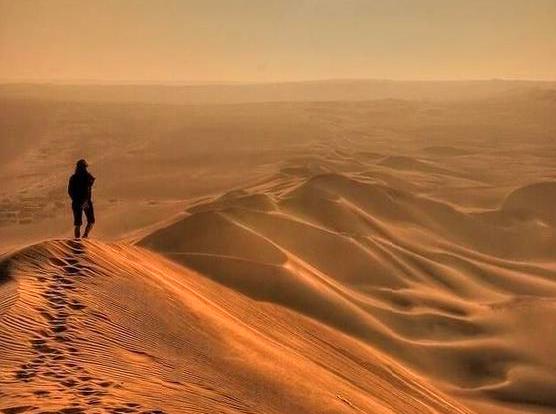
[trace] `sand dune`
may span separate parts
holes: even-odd
[[[468,214],[444,203],[374,182],[368,175],[335,173],[305,177],[286,175],[194,205],[185,218],[146,235],[138,244],[163,253],[182,267],[144,249],[123,243],[51,241],[31,246],[3,259],[0,284],[1,408],[5,413],[60,412],[167,413],[180,412],[315,412],[438,413],[549,412],[555,404],[556,367],[549,361],[556,342],[550,335],[534,339],[538,329],[549,332],[556,319],[556,276],[554,238],[544,238],[531,250],[511,240],[507,225],[487,224],[485,215]],[[531,191],[529,186],[511,193],[496,214],[511,214],[522,191]],[[542,203],[530,212],[543,218]],[[487,225],[491,244],[483,244]],[[509,226],[524,231],[519,222]],[[533,240],[534,227],[526,239]],[[517,254],[523,259],[504,257]]]
[[[0,174],[0,413],[158,412],[349,413],[448,413],[511,414],[556,412],[556,366],[554,360],[556,311],[556,145],[556,109],[553,90],[507,90],[508,84],[485,83],[465,97],[480,96],[480,100],[438,101],[399,100],[438,91],[442,84],[374,91],[404,94],[376,101],[310,102],[284,102],[219,105],[177,105],[187,88],[174,90],[161,105],[160,89],[145,87],[133,102],[122,103],[121,87],[103,86],[112,103],[95,103],[100,90],[93,86],[80,102],[62,102],[81,88],[51,89],[15,86],[0,90],[2,145]],[[85,153],[97,178],[95,199],[98,221],[94,234],[100,241],[77,244],[67,240],[71,230],[65,185],[73,163]],[[264,98],[268,89],[235,89],[229,100]],[[274,97],[288,98],[308,85],[291,85]],[[350,90],[354,87],[341,82],[319,96]],[[455,93],[450,83],[443,96]],[[474,85],[458,85],[459,92]]]
[[[257,300],[225,288],[194,272],[177,266],[145,250],[124,245],[87,242],[50,241],[26,249],[5,260],[0,289],[0,344],[2,348],[0,410],[5,413],[59,412],[64,413],[99,412],[124,413],[294,413],[345,413],[362,412],[385,413],[467,413],[471,412],[379,352],[315,320],[264,300]]]
[[[551,225],[556,225],[556,211],[554,207],[556,204],[556,182],[543,182],[534,184],[520,188],[508,195],[503,206],[504,210],[520,212],[524,214],[528,214],[533,218]]]
[[[465,212],[449,204],[378,183],[367,175],[324,174],[305,178],[294,177],[295,184],[286,191],[284,182],[275,181],[250,193],[248,189],[235,197],[231,195],[194,207],[187,217],[144,238],[141,243],[253,299],[286,307],[389,354],[462,398],[489,399],[530,405],[529,409],[555,406],[552,391],[556,382],[556,367],[550,361],[549,349],[556,344],[553,338],[534,338],[539,326],[526,323],[541,318],[548,326],[556,322],[556,243],[551,221],[547,220],[552,194],[544,188],[538,192],[535,185],[511,192],[501,208],[479,214]],[[521,192],[537,191],[538,198],[527,215],[513,216]],[[553,188],[549,183],[538,186]]]
[[[105,85],[98,96],[119,98],[112,102],[79,101],[76,97],[85,96],[87,87],[68,87],[76,93],[55,95],[55,101],[39,98],[50,86],[24,85],[29,94],[21,96],[7,93],[13,85],[0,88],[0,125],[2,150],[0,154],[0,252],[5,246],[15,248],[51,237],[64,237],[67,209],[66,181],[76,159],[86,156],[97,178],[97,205],[103,216],[97,227],[97,235],[105,239],[116,240],[175,215],[196,199],[219,194],[272,178],[279,171],[290,176],[309,177],[321,174],[362,172],[395,188],[473,209],[492,209],[500,206],[501,198],[520,187],[555,179],[553,138],[556,131],[553,114],[555,109],[550,90],[530,91],[526,88],[554,87],[549,84],[495,82],[431,84],[416,85],[444,100],[410,100],[415,84],[386,82],[387,89],[399,91],[398,99],[384,99],[376,83],[369,82],[371,93],[362,101],[310,101],[310,94],[299,94],[300,101],[209,105],[158,104],[143,97],[130,85],[131,98],[122,103],[121,87]],[[451,94],[455,89],[483,96],[480,100],[454,100],[459,94]],[[359,90],[358,82],[338,82],[339,86]],[[288,86],[278,84],[270,88],[287,94]],[[180,89],[164,86],[163,91],[180,94]],[[279,93],[272,93],[267,100],[278,100]],[[320,91],[323,86],[318,82],[310,87]],[[501,93],[509,88],[514,91],[510,97]]]

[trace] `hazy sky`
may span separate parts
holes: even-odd
[[[439,79],[517,78],[556,79],[556,0],[150,0],[0,0],[0,79],[11,79],[199,81],[252,81],[342,78]]]

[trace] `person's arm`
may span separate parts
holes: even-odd
[[[74,195],[75,191],[74,187],[75,187],[74,181],[74,177],[72,176],[71,176],[68,183],[68,194],[72,200],[74,199]]]

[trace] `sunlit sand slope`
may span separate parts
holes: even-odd
[[[375,172],[318,174],[298,166],[256,186],[231,193],[189,209],[189,216],[146,237],[141,243],[255,300],[280,306],[383,351],[430,380],[444,390],[463,400],[473,399],[513,405],[517,412],[552,411],[556,408],[556,367],[553,356],[556,340],[552,327],[556,324],[556,250],[554,224],[554,182],[539,183],[510,192],[499,208],[475,210],[465,209],[409,190],[413,184],[382,169]],[[377,163],[397,170],[422,171],[449,174],[435,164],[406,157],[385,157]]]
[[[95,242],[49,241],[23,250],[3,260],[0,285],[0,412],[5,413],[260,413],[471,413],[420,378],[346,332],[362,337],[363,327],[373,323],[380,329],[380,323],[371,320],[336,282],[241,226],[221,217],[223,233],[234,230],[239,237],[236,247],[249,255],[249,246],[262,249],[257,262],[234,251],[223,252],[208,266],[209,253],[197,255],[197,267],[207,267],[211,274],[221,268],[233,290],[140,248]],[[358,278],[348,266],[341,277],[344,281]],[[344,254],[340,242],[329,254]],[[219,215],[205,217],[207,225]]]

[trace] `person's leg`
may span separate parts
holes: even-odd
[[[93,227],[95,222],[94,210],[93,205],[91,201],[89,201],[86,206],[84,210],[86,216],[87,222],[83,237],[88,239],[89,234]]]
[[[88,238],[89,234],[92,229],[94,225],[94,223],[90,223],[90,222],[86,224],[85,230],[83,236],[83,238]]]
[[[72,209],[74,220],[74,238],[79,239],[81,235],[80,236],[80,231],[82,223],[82,206],[77,203],[72,203]]]

